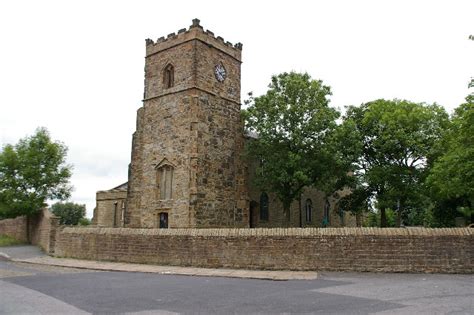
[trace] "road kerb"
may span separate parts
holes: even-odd
[[[279,271],[257,270],[231,269],[217,269],[171,266],[165,266],[109,262],[93,261],[62,258],[42,257],[37,258],[21,259],[11,259],[15,262],[46,265],[84,269],[107,271],[134,272],[155,273],[159,274],[172,275],[200,276],[237,278],[248,279],[275,280],[279,281],[286,280],[316,280],[318,276],[317,272],[309,271],[305,272],[297,271]]]

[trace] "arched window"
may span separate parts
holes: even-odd
[[[268,195],[264,192],[263,192],[260,197],[260,220],[264,221],[268,221],[269,213],[269,200]]]
[[[312,220],[312,200],[307,198],[305,206],[306,214],[306,222],[311,222]]]
[[[170,88],[174,86],[174,69],[173,65],[169,64],[164,68],[163,77],[163,85],[165,89]]]
[[[173,175],[174,169],[171,165],[165,164],[157,168],[157,186],[159,190],[160,194],[160,198],[161,200],[172,199],[172,191]]]

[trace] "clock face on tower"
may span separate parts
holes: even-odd
[[[215,67],[214,71],[216,79],[220,82],[223,82],[225,80],[226,76],[226,71],[223,65],[221,64],[217,64]]]

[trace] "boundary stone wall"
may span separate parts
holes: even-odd
[[[42,248],[45,252],[50,254],[54,253],[55,244],[56,236],[56,232],[59,226],[59,218],[54,215],[47,209],[43,209],[42,211],[33,217],[30,221],[30,240],[31,244],[36,245]]]
[[[19,241],[26,242],[28,241],[27,237],[27,233],[26,226],[27,222],[26,217],[22,216],[17,218],[0,220],[0,235],[4,235],[9,236]]]
[[[54,253],[56,235],[59,225],[59,218],[55,216],[47,209],[43,209],[42,211],[30,217],[29,224],[29,235],[30,239],[28,241],[27,224],[27,220],[26,216],[16,217],[18,218],[0,220],[0,234],[7,235],[24,242],[29,242],[34,245],[37,245],[43,249],[46,253]]]
[[[122,262],[218,268],[235,268],[281,270],[361,271],[392,272],[429,272],[452,273],[473,273],[473,230],[468,228],[429,229],[425,228],[327,228],[223,229],[147,229],[111,228],[73,228],[67,227],[57,233],[55,255],[63,257]]]

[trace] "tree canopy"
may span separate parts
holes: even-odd
[[[290,208],[291,202],[300,196],[303,188],[320,182],[328,171],[335,168],[334,149],[334,135],[337,127],[336,120],[339,116],[339,112],[335,109],[330,107],[328,97],[331,93],[330,87],[325,85],[319,80],[313,80],[307,73],[303,74],[292,72],[273,76],[267,93],[255,98],[251,97],[247,102],[249,106],[244,113],[245,124],[248,131],[258,136],[248,143],[248,151],[251,155],[260,159],[256,174],[256,184],[264,191],[274,192],[282,203],[288,222],[290,217]]]
[[[46,199],[64,199],[69,196],[72,188],[69,183],[72,167],[66,164],[67,147],[59,142],[52,141],[48,132],[45,128],[38,128],[33,136],[21,139],[16,145],[5,144],[0,153],[0,217],[6,218],[32,214],[44,207]]]
[[[433,149],[436,143],[441,139],[448,122],[448,117],[443,108],[437,105],[429,105],[400,100],[385,100],[381,99],[358,106],[349,106],[343,123],[354,127],[353,132],[360,143],[360,155],[358,160],[355,164],[355,175],[364,188],[364,193],[368,196],[375,195],[377,207],[381,212],[381,225],[386,227],[385,208],[398,209],[399,219],[405,207],[414,204],[420,192],[430,160],[435,153]]]
[[[57,202],[51,206],[52,212],[60,218],[60,224],[69,225],[75,225],[79,224],[80,220],[84,218],[86,214],[86,205],[77,204],[72,202]]]
[[[474,202],[474,103],[466,103],[457,108],[453,117],[450,130],[446,135],[446,141],[445,152],[436,161],[429,177],[428,181],[436,192],[446,198],[455,198],[465,196]]]
[[[438,220],[441,221],[442,225],[446,225],[446,219],[439,216],[453,217],[458,210],[464,213],[470,213],[465,215],[468,219],[472,214],[472,208],[474,204],[474,102],[469,101],[456,109],[451,121],[449,130],[446,134],[443,148],[443,152],[435,162],[428,178],[427,182],[431,190],[431,194],[435,200],[442,206],[438,208]],[[451,215],[449,212],[455,212]]]

